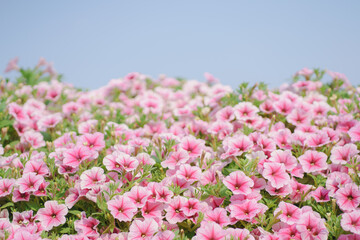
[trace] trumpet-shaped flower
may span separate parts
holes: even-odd
[[[63,204],[58,204],[58,202],[56,201],[48,201],[46,202],[45,203],[45,208],[41,208],[37,213],[37,218],[41,223],[41,224],[44,228],[44,230],[48,231],[55,227],[65,223],[66,221],[65,215],[66,216],[68,212],[68,211],[67,207]]]

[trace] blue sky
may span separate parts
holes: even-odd
[[[79,87],[93,89],[106,84],[110,79],[121,77],[132,71],[136,71],[156,77],[162,73],[172,76],[203,80],[203,72],[210,72],[220,79],[222,83],[235,87],[242,82],[267,82],[271,87],[276,87],[289,80],[296,71],[304,67],[317,67],[345,73],[353,84],[360,84],[360,1],[333,1],[329,0],[307,1],[140,1],[95,1],[87,0],[69,1],[37,1],[19,0],[17,1],[0,1],[0,70],[4,69],[9,59],[19,56],[21,66],[34,66],[41,56],[53,62],[57,71],[64,74],[65,80]]]

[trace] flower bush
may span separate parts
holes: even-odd
[[[190,81],[163,76],[156,79],[137,73],[131,73],[120,79],[113,79],[104,87],[90,91],[83,91],[63,82],[51,64],[42,59],[36,67],[28,69],[19,68],[15,59],[8,64],[7,71],[18,71],[19,77],[13,81],[2,78],[0,88],[0,126],[1,130],[0,151],[0,239],[59,239],[63,240],[126,239],[192,239],[196,240],[233,239],[360,239],[360,177],[359,172],[360,154],[360,88],[353,87],[343,74],[315,69],[303,69],[295,74],[293,83],[281,86],[279,90],[269,90],[265,84],[241,84],[236,91],[219,83],[211,74],[205,73],[206,82]],[[327,83],[321,81],[325,74],[332,79]]]

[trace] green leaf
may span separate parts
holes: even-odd
[[[14,121],[15,120],[5,120],[7,119],[0,121],[0,128],[1,128],[13,125]]]
[[[47,141],[51,142],[52,140],[52,138],[50,134],[46,132],[39,132],[43,135],[44,141]]]
[[[13,202],[9,202],[5,204],[0,207],[0,209],[3,209],[9,207],[14,207],[14,203]]]

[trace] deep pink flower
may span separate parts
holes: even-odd
[[[12,201],[14,202],[25,201],[29,201],[30,197],[31,194],[28,192],[21,193],[18,189],[14,189],[13,192]]]
[[[50,172],[49,169],[44,161],[38,160],[30,160],[32,161],[28,161],[25,166],[23,172],[23,174],[30,173],[34,173],[38,175],[47,176],[49,176]]]
[[[264,165],[264,169],[262,174],[265,179],[269,180],[270,184],[274,187],[276,188],[280,188],[287,184],[289,184],[290,180],[290,176],[286,173],[286,169],[284,164],[275,162],[265,162]]]
[[[58,202],[56,201],[48,201],[46,202],[45,203],[45,208],[42,208],[38,210],[37,214],[37,218],[41,223],[44,228],[44,230],[48,231],[55,227],[65,223],[66,221],[65,215],[66,216],[68,212],[68,211],[67,207],[63,204],[58,204]]]
[[[226,231],[218,224],[213,222],[209,222],[202,224],[200,228],[199,227],[196,233],[196,239],[199,240],[224,240],[226,235]]]
[[[311,196],[318,202],[326,202],[330,201],[329,192],[331,191],[320,186],[316,190],[311,193]]]
[[[343,213],[342,216],[341,222],[341,226],[345,231],[349,231],[353,233],[358,234],[360,235],[360,211],[358,210],[353,211],[348,213]]]
[[[254,181],[250,178],[245,175],[242,171],[236,171],[234,172],[233,172],[223,180],[224,185],[228,188],[235,194],[247,194],[251,193],[251,187],[255,186],[254,185]]]
[[[198,199],[194,198],[190,198],[186,200],[182,208],[182,210],[185,215],[185,216],[189,217],[194,215],[200,211],[200,201]]]
[[[158,231],[159,227],[156,221],[155,220],[150,218],[151,219],[146,219],[143,221],[138,220],[134,220],[130,227],[129,232],[128,238],[134,240],[141,240],[143,239],[150,240],[152,239],[154,234]]]
[[[223,160],[231,156],[240,156],[245,152],[249,150],[253,147],[253,143],[249,138],[248,136],[244,135],[239,135],[241,136],[230,137],[226,138],[223,142],[223,145],[226,152],[220,156]]]
[[[134,203],[126,196],[117,196],[117,197],[107,202],[108,208],[113,216],[115,218],[119,220],[119,221],[123,221],[128,222],[126,221],[131,221],[135,214],[138,210]]]
[[[326,169],[327,167],[327,162],[326,164],[327,159],[327,155],[324,153],[311,150],[307,150],[304,154],[299,157],[298,159],[303,168],[304,171],[308,173],[314,172],[318,172]]]

